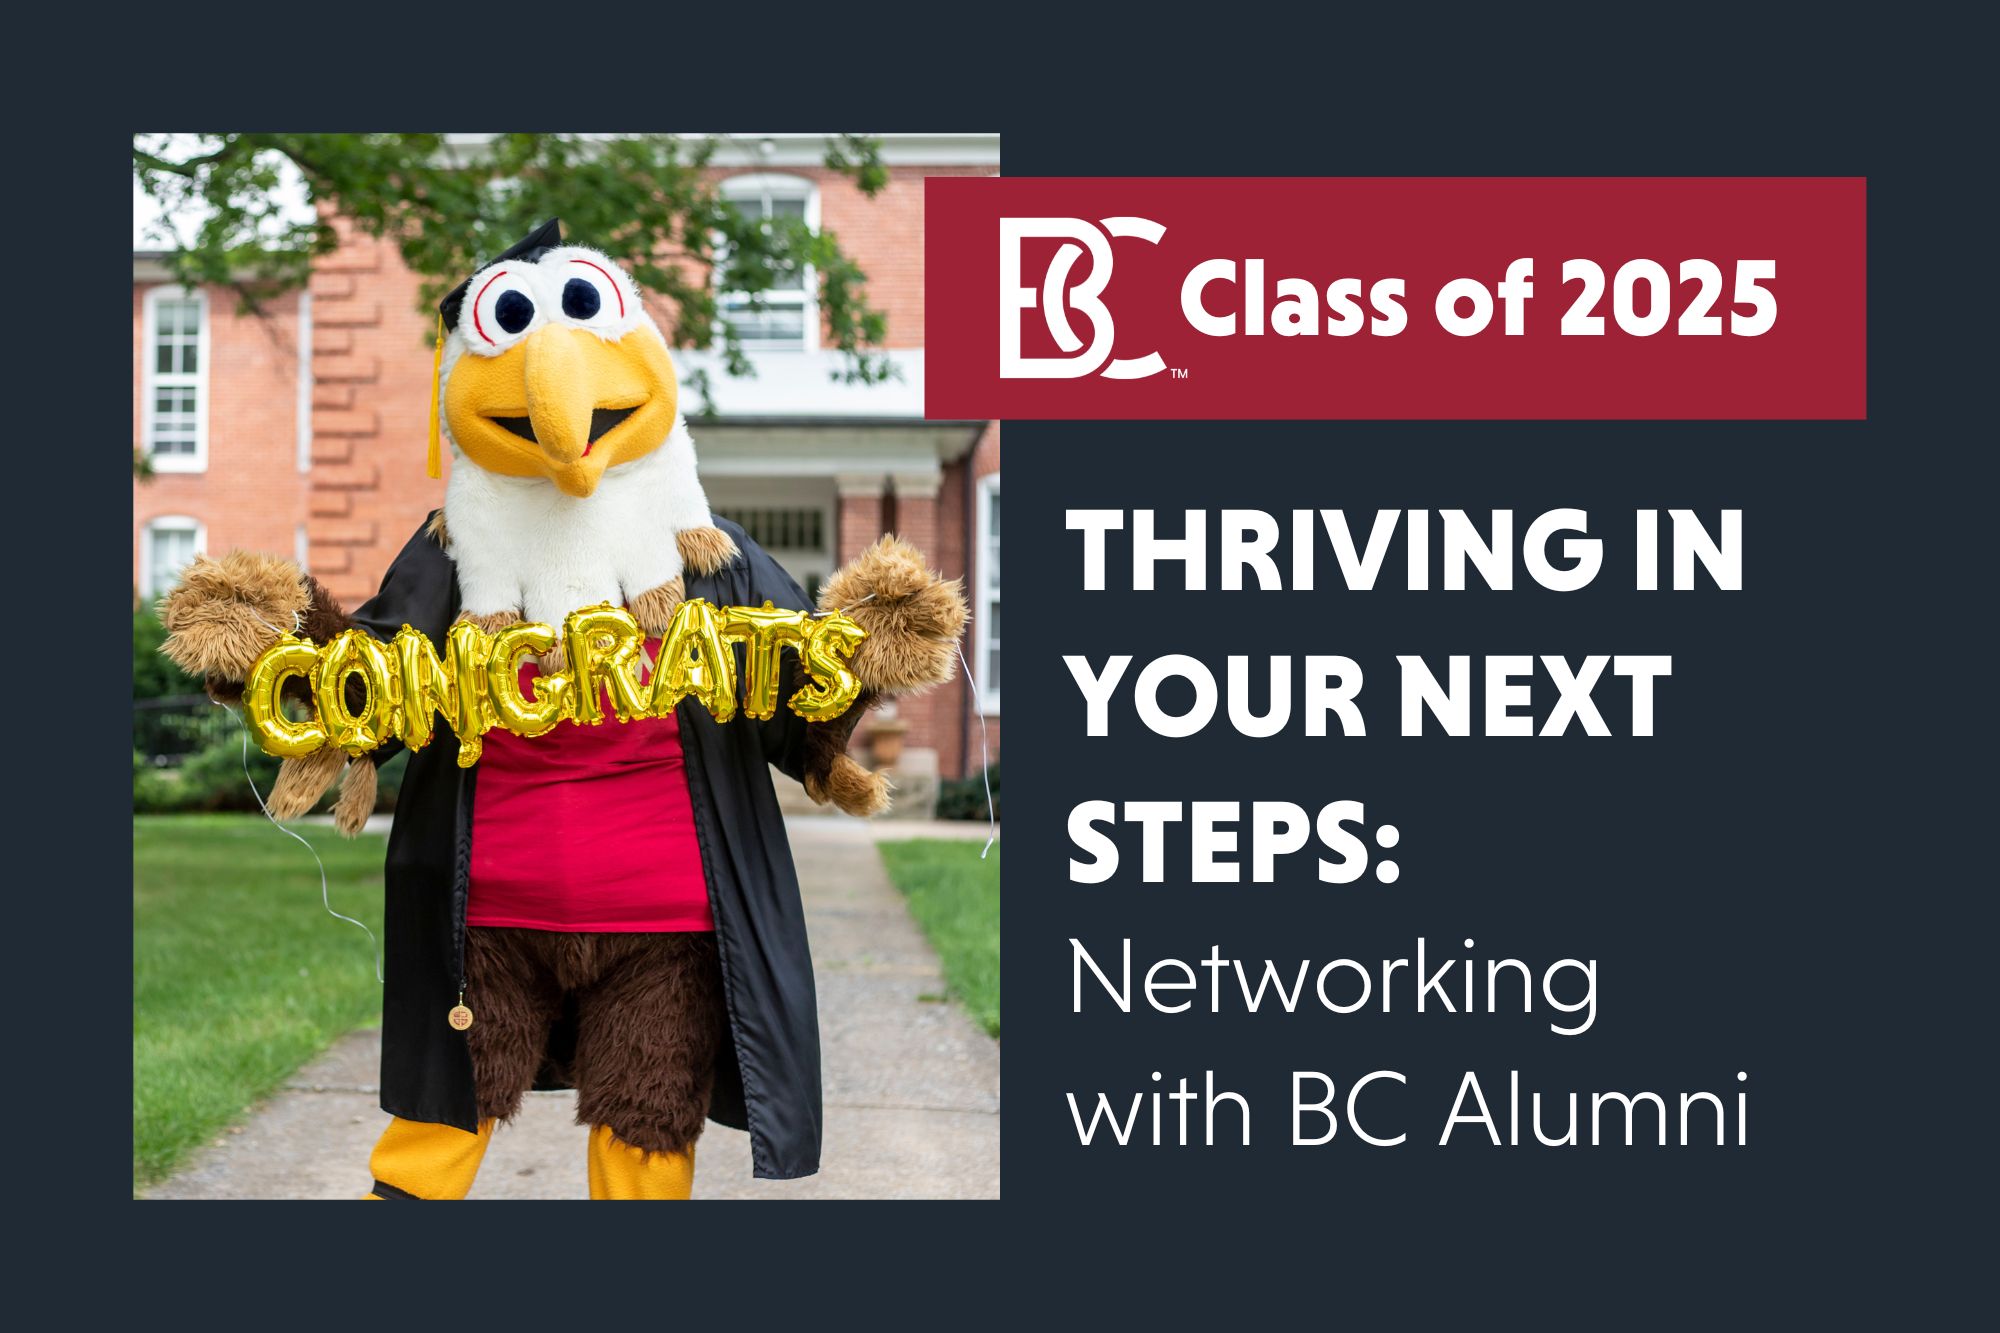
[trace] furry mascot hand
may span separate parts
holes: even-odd
[[[851,563],[833,574],[821,588],[819,610],[843,610],[868,633],[848,663],[865,690],[841,718],[811,727],[803,781],[809,795],[821,805],[830,801],[845,813],[866,816],[882,813],[889,806],[889,785],[884,775],[866,770],[845,751],[860,716],[884,696],[919,693],[951,680],[968,611],[961,584],[927,568],[922,553],[896,536],[885,536]]]
[[[325,588],[290,561],[236,549],[217,559],[199,557],[186,569],[177,587],[159,602],[158,613],[168,634],[161,651],[184,671],[203,678],[207,692],[216,702],[234,705],[240,701],[243,681],[258,657],[287,633],[300,633],[323,644],[352,625]],[[365,756],[350,763],[339,749],[328,747],[302,758],[285,759],[266,805],[277,820],[294,820],[309,811],[345,767],[346,775],[334,812],[337,829],[349,838],[359,833],[376,802],[376,765]]]

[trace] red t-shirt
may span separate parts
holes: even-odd
[[[468,924],[573,932],[688,932],[714,930],[676,717],[620,722],[612,712],[607,690],[602,700],[607,720],[594,727],[565,722],[540,737],[524,738],[498,728],[486,733],[475,785]],[[531,659],[521,666],[522,690],[527,695],[537,668]],[[647,656],[657,660],[658,640],[651,640]]]

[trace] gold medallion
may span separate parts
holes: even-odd
[[[464,1031],[472,1026],[474,1019],[473,1013],[465,1004],[461,1003],[456,1005],[448,1012],[447,1019],[449,1025],[455,1030]]]

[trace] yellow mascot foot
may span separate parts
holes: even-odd
[[[594,1126],[589,1139],[588,1162],[589,1192],[592,1200],[690,1199],[694,1164],[693,1145],[684,1153],[649,1153],[620,1141],[607,1125]]]
[[[496,1124],[491,1119],[482,1122],[476,1135],[451,1126],[395,1118],[383,1133],[371,1155],[370,1163],[374,1184],[366,1199],[463,1199],[471,1188]]]

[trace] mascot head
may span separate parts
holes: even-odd
[[[645,457],[667,441],[677,421],[677,381],[665,340],[640,301],[637,285],[602,252],[563,244],[559,222],[553,218],[455,288],[440,305],[441,328],[433,409],[432,476],[437,475],[438,417],[460,456],[489,473],[515,478],[544,478],[572,497],[592,496],[607,469]]]

